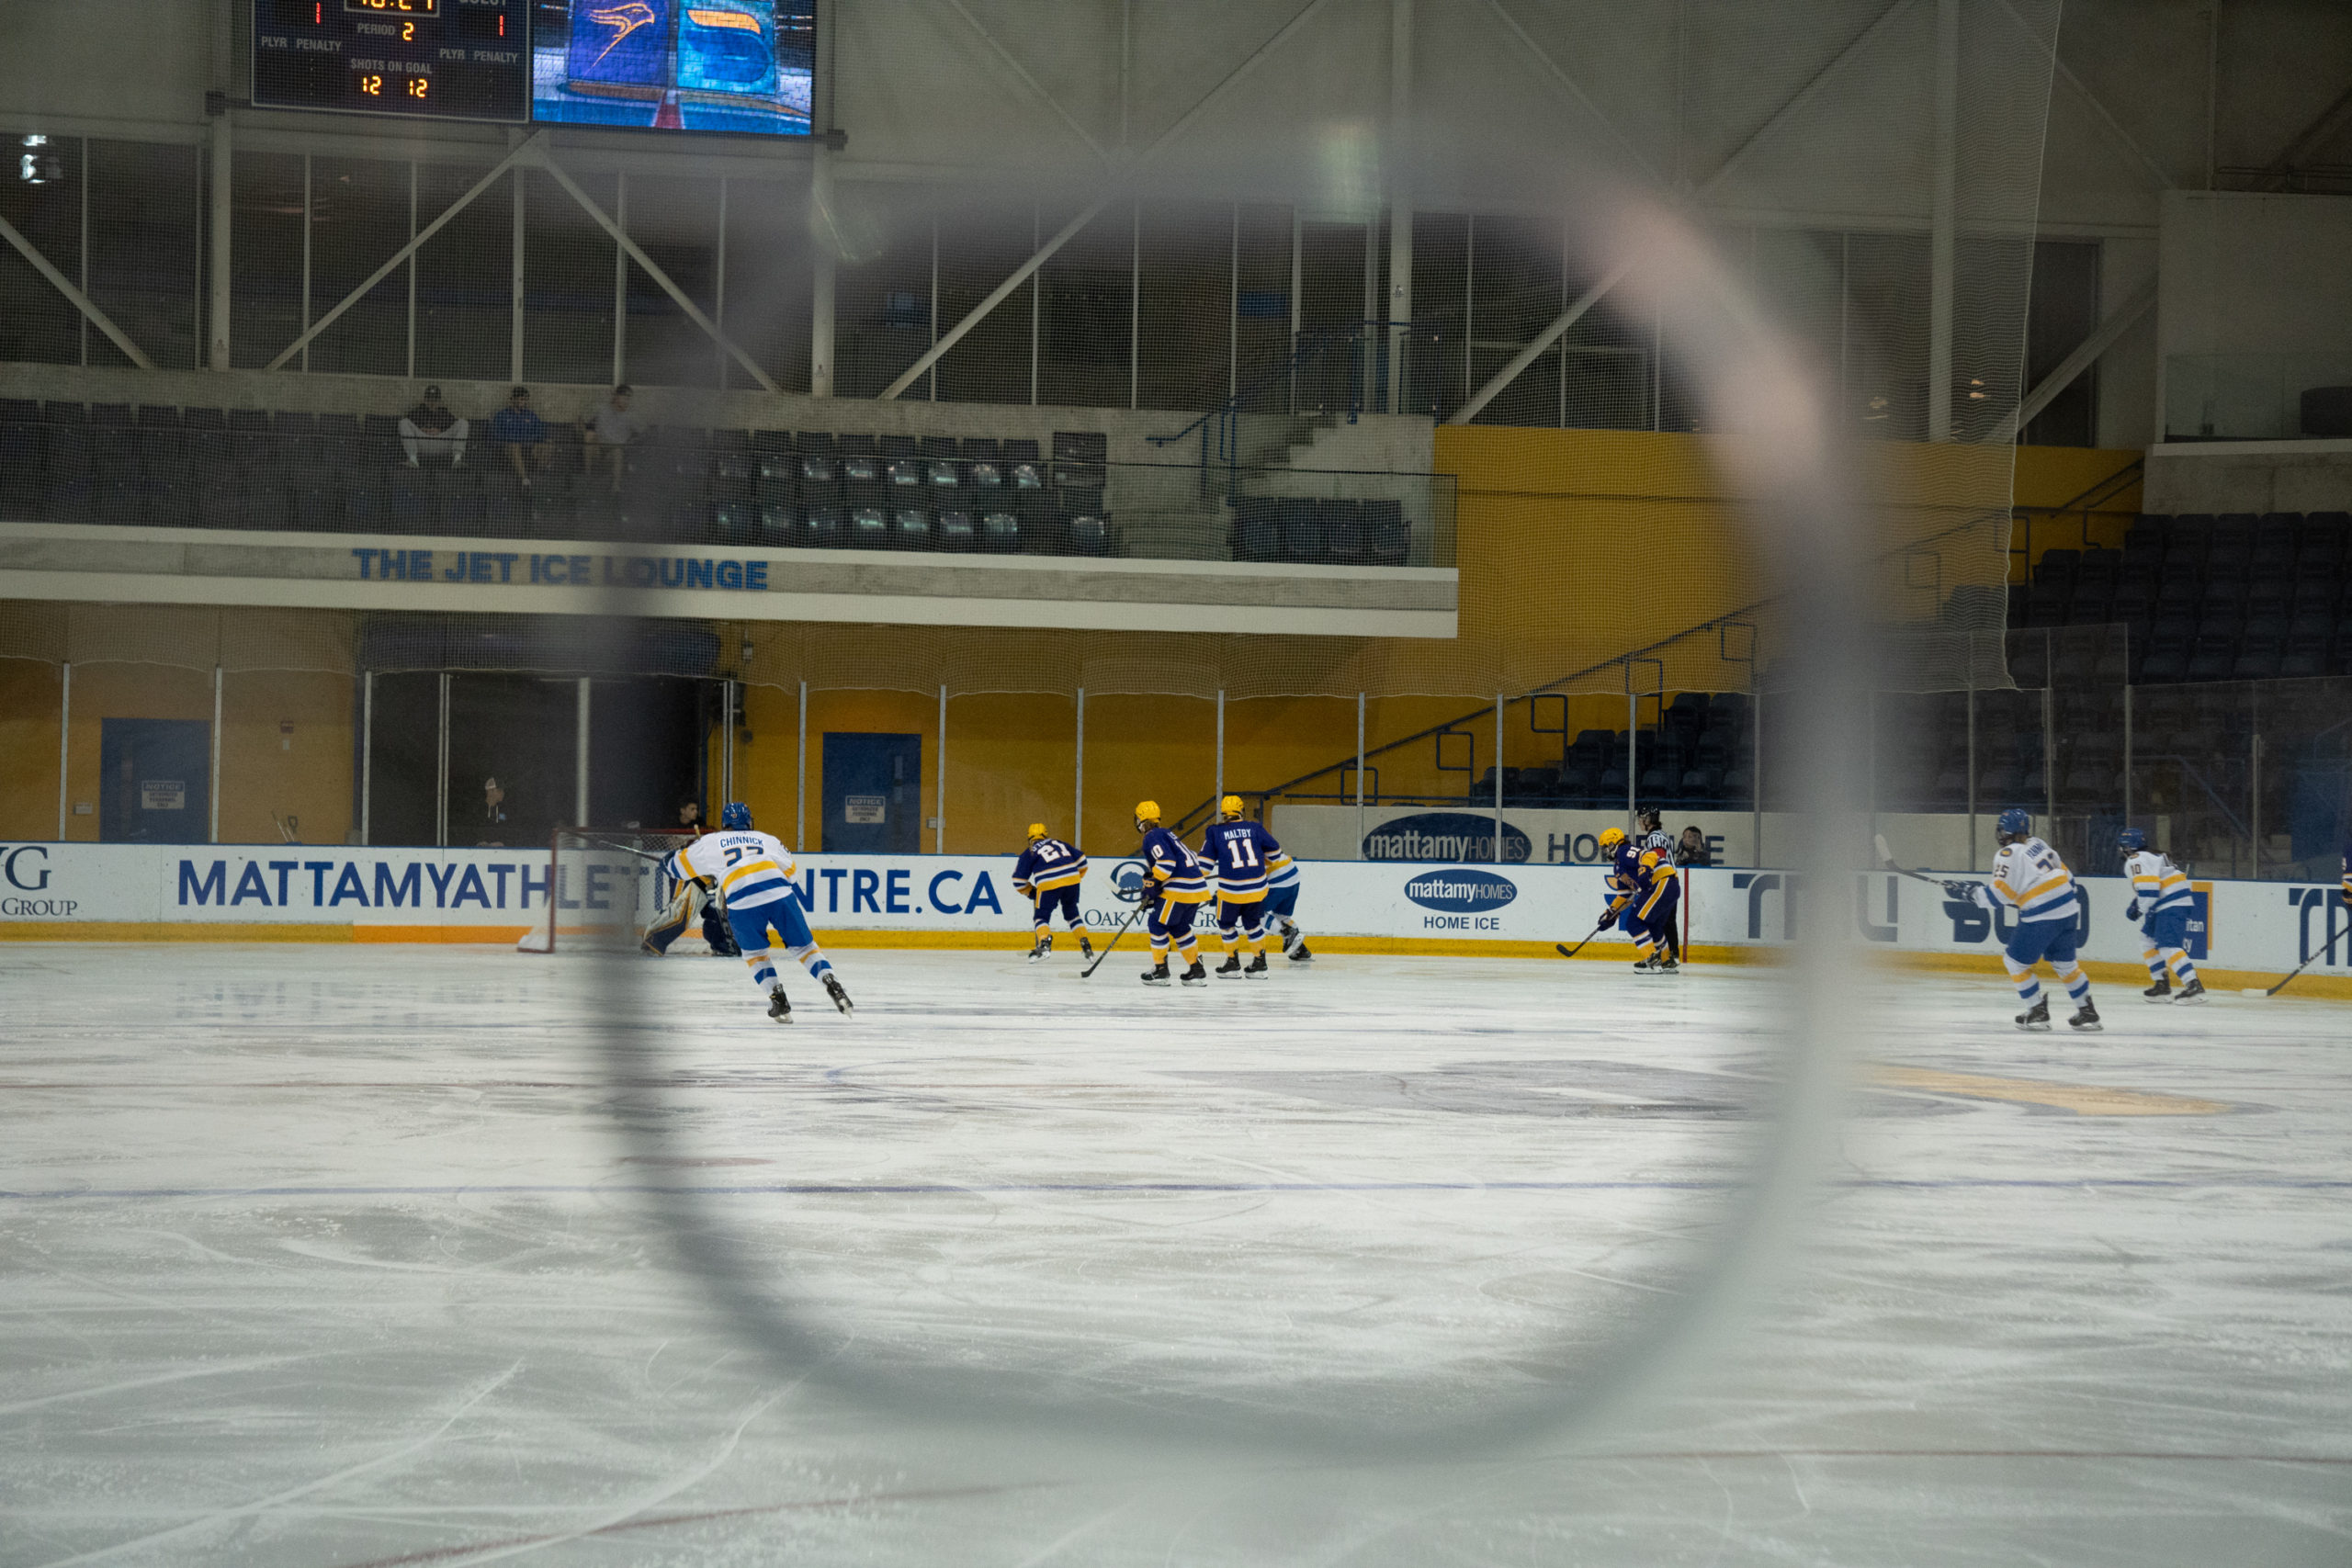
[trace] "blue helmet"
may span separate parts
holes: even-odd
[[[749,806],[740,801],[724,805],[720,816],[720,826],[727,830],[750,830],[754,823]]]
[[[2002,812],[1996,819],[1996,829],[1998,834],[2020,838],[2030,837],[2031,826],[2031,815],[2022,808],[2012,807]]]
[[[2126,828],[2120,832],[2118,840],[2119,848],[2127,854],[2139,852],[2147,847],[2147,837],[2143,830],[2132,828]]]

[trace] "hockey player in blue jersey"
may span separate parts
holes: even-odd
[[[2092,999],[2090,984],[2077,959],[2077,933],[2081,904],[2071,872],[2048,844],[2031,833],[2031,815],[2020,808],[2009,808],[1996,818],[1996,835],[1998,845],[1991,883],[1951,881],[1945,884],[1947,893],[1993,913],[2001,905],[2016,911],[2016,923],[2003,954],[2006,968],[2028,1010],[2014,1019],[2020,1031],[2047,1031],[2052,1027],[2049,1002],[2033,970],[2037,963],[2047,958],[2078,1010],[2067,1021],[2075,1031],[2099,1032],[2103,1026]]]
[[[1052,916],[1058,910],[1078,936],[1082,955],[1091,960],[1093,952],[1083,927],[1078,891],[1090,865],[1083,852],[1067,841],[1049,835],[1044,823],[1034,823],[1028,826],[1027,847],[1015,863],[1012,878],[1017,892],[1033,900],[1035,942],[1029,962],[1037,963],[1052,952]]]
[[[1315,958],[1305,939],[1303,929],[1295,919],[1300,890],[1300,873],[1295,860],[1284,853],[1278,868],[1271,868],[1263,913],[1271,931],[1278,930],[1283,951],[1289,962],[1301,964],[1311,964]]]
[[[1148,799],[1136,806],[1133,822],[1143,839],[1138,853],[1145,870],[1137,888],[1155,964],[1141,976],[1146,985],[1167,986],[1170,979],[1168,957],[1171,946],[1188,964],[1181,978],[1184,985],[1205,984],[1209,976],[1200,961],[1193,928],[1201,905],[1210,897],[1205,866],[1176,835],[1161,825],[1160,807]]]
[[[1641,850],[1621,829],[1605,829],[1599,837],[1598,847],[1610,867],[1604,875],[1604,885],[1610,895],[1602,924],[1613,923],[1638,945],[1642,928],[1641,918],[1633,911],[1633,896],[1639,883],[1637,874]]]
[[[2119,836],[2119,847],[2124,857],[2124,874],[2133,886],[2133,899],[2126,910],[2127,918],[2143,922],[2143,956],[2153,982],[2143,996],[2152,1002],[2201,1003],[2206,992],[2187,951],[2188,920],[2194,906],[2194,893],[2186,875],[2162,852],[2149,847],[2145,834],[2138,829],[2125,829]],[[2170,983],[2177,976],[2183,988],[2175,996]]]
[[[721,812],[721,831],[697,839],[678,856],[681,872],[719,893],[739,947],[769,1003],[768,1015],[779,1022],[791,1022],[791,1011],[771,953],[776,940],[820,983],[838,1010],[846,1016],[853,1011],[852,1002],[808,928],[792,876],[797,865],[792,852],[773,836],[754,829],[750,807],[742,803],[729,803]]]
[[[1264,951],[1264,909],[1272,867],[1288,864],[1288,857],[1262,825],[1246,818],[1244,803],[1238,796],[1227,795],[1219,801],[1219,819],[1205,829],[1199,853],[1214,867],[1217,878],[1218,920],[1225,961],[1216,973],[1220,977],[1264,977],[1269,972]],[[1246,942],[1252,956],[1244,967],[1238,947]]]

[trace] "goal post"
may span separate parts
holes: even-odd
[[[517,951],[540,953],[566,951],[629,952],[640,945],[643,931],[668,904],[676,886],[662,867],[672,854],[696,837],[690,830],[562,827],[552,834],[545,905],[533,925],[517,942]]]

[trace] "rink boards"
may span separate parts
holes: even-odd
[[[669,892],[650,866],[621,852],[579,852],[556,867],[544,851],[32,843],[0,844],[0,939],[510,942],[546,921],[552,897],[560,932],[647,919]],[[1544,955],[1591,932],[1606,899],[1600,867],[1305,862],[1297,919],[1326,951],[1463,951],[1492,955]],[[1826,894],[1849,907],[1856,936],[1894,953],[1993,959],[2009,923],[1927,884],[1886,874],[1860,874],[1835,890],[1796,873],[1724,869],[1684,872],[1685,940],[1694,958],[1758,956],[1792,936],[1797,902]],[[819,935],[840,945],[1020,945],[1031,927],[1029,908],[1011,885],[1012,857],[806,855],[796,878]],[[2352,975],[2352,917],[2331,883],[2199,881],[2189,953],[2221,970],[2278,975],[2317,953],[2313,976]],[[2137,964],[2138,930],[2123,914],[2131,891],[2120,878],[2084,878],[2081,954],[2098,964]],[[1080,893],[1086,922],[1097,931],[1114,928],[1133,910],[1111,890],[1135,863],[1098,858]],[[1585,949],[1587,956],[1623,956],[1623,937],[1611,931]]]

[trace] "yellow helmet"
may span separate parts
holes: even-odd
[[[1027,829],[1027,839],[1033,843],[1046,837],[1048,832],[1044,823],[1031,823]]]
[[[1239,795],[1227,795],[1220,801],[1219,808],[1221,817],[1227,820],[1238,820],[1245,816],[1244,803]]]
[[[1146,830],[1160,822],[1161,809],[1157,801],[1144,800],[1136,805],[1134,811],[1134,818],[1138,830]]]
[[[1603,830],[1599,836],[1598,843],[1600,851],[1605,853],[1613,851],[1615,847],[1625,842],[1628,837],[1623,830],[1612,828]]]

